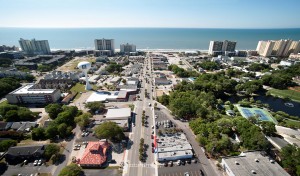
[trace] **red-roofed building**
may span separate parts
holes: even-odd
[[[79,162],[79,165],[82,167],[100,167],[105,163],[107,158],[106,153],[109,148],[109,143],[107,142],[98,141],[96,142],[90,141],[92,142],[89,142],[86,148],[82,157]]]

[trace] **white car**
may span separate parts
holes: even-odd
[[[151,103],[147,104],[150,106],[151,106]]]
[[[135,127],[135,124],[133,122],[132,126]]]
[[[39,167],[41,164],[42,166],[42,162],[41,158],[38,162]]]
[[[37,166],[38,162],[38,160],[35,160],[33,164],[35,166]]]

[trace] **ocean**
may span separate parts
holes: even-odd
[[[300,40],[300,28],[294,29],[214,29],[180,28],[0,28],[0,45],[19,46],[18,40],[21,38],[28,39],[36,38],[38,40],[48,40],[51,49],[94,49],[94,39],[104,38],[111,39],[115,39],[115,48],[118,49],[121,43],[126,43],[135,44],[138,49],[171,49],[194,50],[208,50],[210,40],[228,40],[237,41],[236,49],[240,50],[247,49],[255,49],[259,40],[274,40],[283,39]]]

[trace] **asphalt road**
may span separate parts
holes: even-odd
[[[153,115],[154,113],[153,106],[152,93],[151,89],[152,86],[145,81],[146,73],[151,74],[149,70],[146,65],[148,65],[148,68],[152,66],[149,60],[145,59],[144,67],[142,71],[141,78],[143,80],[142,85],[140,96],[143,101],[136,101],[135,104],[136,121],[135,126],[132,131],[131,139],[133,143],[130,148],[128,155],[128,169],[126,173],[122,175],[137,176],[149,176],[156,175],[157,167],[155,164],[155,158],[152,152],[151,145],[152,141],[151,139],[152,129],[151,127],[154,123],[154,119]],[[146,162],[143,163],[139,161],[139,144],[141,138],[144,138],[145,144],[149,146],[146,151],[147,156],[146,158]],[[146,128],[142,126],[142,113],[145,109],[145,115],[149,118],[146,118],[148,123]],[[145,97],[145,88],[149,94],[149,99]],[[151,103],[151,106],[148,104]]]

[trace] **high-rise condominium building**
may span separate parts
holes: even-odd
[[[30,40],[26,40],[21,38],[19,41],[21,48],[26,54],[39,54],[43,55],[47,54],[51,54],[50,48],[49,45],[48,40],[36,40],[34,39]]]
[[[120,51],[121,53],[125,53],[136,52],[136,45],[130,44],[126,43],[128,44],[121,44],[120,47]]]
[[[96,52],[99,52],[99,55],[109,55],[109,56],[114,54],[114,49],[115,51],[114,44],[114,39],[106,39],[102,38],[104,39],[95,39],[95,48]]]
[[[257,51],[259,55],[266,57],[272,56],[279,57],[287,57],[292,53],[297,54],[300,50],[300,43],[299,41],[285,40],[270,40],[268,41],[259,41],[257,47]]]
[[[210,41],[209,49],[208,53],[211,55],[215,55],[216,53],[220,54],[224,54],[226,51],[229,52],[233,52],[235,51],[236,43],[235,41],[230,41],[227,40],[223,41]]]

